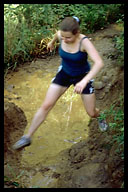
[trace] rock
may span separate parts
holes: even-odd
[[[108,165],[106,164],[105,163],[105,167],[104,167],[107,172],[108,170]]]
[[[103,76],[102,79],[102,80],[104,83],[108,82],[108,78],[109,79],[107,76]]]
[[[35,65],[35,60],[34,60],[30,63],[33,65]]]
[[[12,85],[8,85],[6,89],[10,92],[12,91],[12,89],[16,86]]]
[[[110,84],[112,83],[108,84],[105,88],[105,93],[108,93],[112,85]]]
[[[110,88],[108,87],[105,88],[105,93],[108,93]]]
[[[105,92],[103,92],[99,97],[99,99],[103,99],[105,95]]]
[[[98,82],[93,82],[93,85],[95,89],[99,90],[103,88],[104,88],[105,85],[104,84],[102,81],[96,81]]]
[[[71,155],[69,156],[74,158],[78,152],[78,150],[72,149],[71,149],[69,154]]]

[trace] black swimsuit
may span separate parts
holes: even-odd
[[[53,83],[66,87],[68,87],[73,84],[75,87],[75,84],[82,80],[90,70],[90,65],[88,61],[87,60],[87,54],[86,52],[82,52],[80,51],[81,43],[83,39],[87,38],[88,37],[83,37],[80,42],[79,51],[75,53],[69,53],[63,50],[60,45],[59,49],[59,53],[62,59],[62,61],[57,74],[53,79],[52,82]],[[92,85],[93,80],[90,80],[90,81],[87,85],[82,92],[82,94],[90,94],[94,93],[94,88]]]

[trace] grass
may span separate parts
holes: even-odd
[[[99,118],[100,120],[107,119],[107,121],[109,125],[109,130],[112,135],[113,135],[113,141],[112,139],[113,144],[114,142],[118,143],[118,149],[117,147],[116,152],[120,154],[121,159],[124,159],[124,152],[123,148],[124,144],[124,98],[122,95],[116,102],[116,103],[111,105],[109,110],[105,110],[100,116]]]
[[[107,120],[107,122],[109,126],[109,134],[111,134],[113,139],[112,138],[111,144],[117,143],[118,145],[116,146],[118,146],[116,150],[116,151],[123,161],[124,159],[124,97],[122,96],[114,103],[116,104],[111,104],[110,109],[108,110],[104,110],[104,112],[102,112],[98,118],[98,119],[103,120]]]
[[[103,4],[16,4],[18,5],[12,4],[4,4],[4,68],[7,68],[16,63],[23,63],[27,61],[32,61],[32,59],[42,55],[47,52],[46,49],[47,40],[54,34],[63,18],[67,16],[72,16],[74,15],[80,18],[81,23],[80,25],[82,33],[91,33],[102,28],[106,27],[110,23],[117,22],[122,22],[124,16],[123,12],[124,8],[123,4],[109,4],[111,5]],[[117,49],[123,51],[123,35],[121,39],[117,37],[116,41],[117,43]],[[41,39],[46,39],[46,43],[41,44]]]
[[[7,176],[4,176],[4,184],[9,185],[7,186],[12,186],[9,188],[24,188],[20,183],[19,179],[23,176],[24,172],[23,170],[21,171],[19,175],[16,175],[14,170],[9,164],[7,165],[8,167],[9,174],[10,172],[12,176],[11,178]]]
[[[28,188],[23,184],[21,183],[20,179],[24,174],[24,170],[23,170],[17,175],[16,175],[14,170],[11,166],[11,165],[8,164],[7,167],[8,165],[8,170],[11,175],[11,178],[7,176],[4,176],[4,185],[8,186],[8,188]],[[41,188],[39,186],[35,185],[30,188]]]
[[[115,151],[118,156],[119,156],[122,163],[123,163],[124,159],[124,96],[122,95],[117,101],[112,104],[111,103],[110,109],[106,110],[100,115],[99,119],[102,120],[106,119],[107,122],[109,126],[109,128],[108,132],[104,132],[104,135],[112,135],[112,139],[105,147],[109,149],[109,151],[114,144],[116,147]],[[124,188],[124,182],[122,182],[121,188]],[[124,173],[123,167],[122,169],[122,173]]]

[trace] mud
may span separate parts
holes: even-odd
[[[9,177],[13,181],[20,183],[20,187],[29,188],[120,188],[122,183],[123,175],[122,171],[123,163],[122,161],[115,151],[116,145],[111,145],[112,136],[109,131],[104,133],[99,130],[97,120],[93,118],[90,122],[86,114],[80,100],[75,96],[73,101],[69,96],[72,92],[72,87],[60,100],[46,122],[44,123],[43,132],[39,131],[34,138],[33,145],[21,151],[16,152],[12,150],[11,145],[23,134],[30,123],[33,116],[45,95],[44,88],[41,88],[41,79],[44,78],[43,81],[47,88],[59,65],[60,59],[58,55],[54,55],[45,59],[39,59],[30,63],[26,63],[18,68],[13,72],[8,74],[5,80],[5,132],[4,136],[5,166],[4,164],[5,176]],[[95,79],[96,97],[96,105],[101,111],[107,109],[123,94],[124,84],[124,75],[123,71],[118,64],[116,51],[114,47],[113,38],[120,33],[121,29],[118,25],[114,24],[107,28],[90,35],[89,36],[104,60],[105,66],[97,76]],[[14,188],[14,186],[6,183],[5,188]],[[31,109],[28,109],[27,103],[33,103]],[[52,124],[54,131],[53,135],[50,127]],[[32,89],[36,89],[38,83],[39,86],[35,93]],[[34,87],[30,87],[29,79],[33,86]],[[67,109],[69,115],[65,117]],[[23,82],[23,78],[25,78],[26,82]],[[80,111],[75,111],[80,107]],[[66,125],[67,129],[63,130]],[[59,106],[63,106],[62,110]],[[59,124],[55,124],[58,120]],[[61,127],[60,132],[58,127]],[[83,120],[86,115],[85,121]]]
[[[15,173],[16,171],[17,173],[17,167],[19,166],[22,153],[20,152],[22,151],[15,152],[12,150],[12,146],[14,142],[14,138],[17,138],[23,135],[24,131],[25,128],[27,124],[27,120],[25,115],[22,109],[21,109],[13,103],[11,102],[5,102],[4,105],[4,154],[5,162],[4,167],[5,165],[4,174],[8,176],[8,177],[12,177],[12,172],[14,177]],[[11,164],[11,169],[10,167]],[[9,167],[9,171],[8,169]]]

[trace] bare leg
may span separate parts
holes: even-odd
[[[98,110],[96,107],[96,102],[95,95],[94,93],[89,95],[84,95],[83,93],[82,98],[82,99],[86,110],[89,116],[93,118],[96,118],[100,116],[99,108]],[[103,119],[99,120],[101,119],[98,120],[99,128],[101,131],[106,131],[108,128],[109,127],[105,119]]]
[[[31,137],[40,125],[46,118],[48,114],[48,112],[52,109],[56,102],[59,98],[67,89],[67,87],[65,87],[55,84],[51,84],[48,90],[44,101],[42,105],[38,110],[35,115],[33,119],[30,127],[27,134],[26,135],[27,137]]]
[[[92,94],[82,94],[82,98],[84,105],[85,108],[89,116],[95,118],[99,116],[99,109],[96,108],[96,103],[95,94],[94,93]]]

